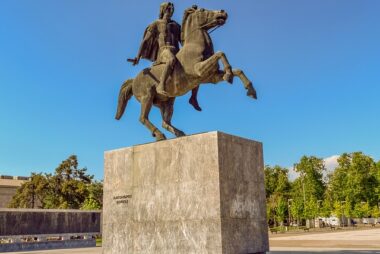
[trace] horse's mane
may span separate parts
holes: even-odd
[[[192,14],[197,8],[198,7],[194,6],[190,8],[189,8],[184,11],[183,20],[182,18],[181,36],[181,42],[183,46],[185,42],[185,39],[187,38],[189,31],[188,27],[191,25],[191,21],[188,19],[191,13]]]

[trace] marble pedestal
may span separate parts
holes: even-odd
[[[210,132],[190,136],[114,150],[105,152],[104,206],[103,211],[103,254],[140,253],[171,254],[212,254],[232,254],[263,253],[269,250],[266,217],[262,143],[218,132]]]

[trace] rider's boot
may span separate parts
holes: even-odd
[[[192,94],[189,100],[189,103],[193,106],[195,110],[199,111],[203,111],[202,110],[198,103],[197,99],[197,95],[199,87],[199,86],[197,87],[192,90]]]

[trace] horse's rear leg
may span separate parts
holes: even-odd
[[[149,115],[153,102],[153,97],[151,93],[140,99],[141,107],[140,122],[148,128],[156,139],[156,141],[158,141],[166,139],[165,135],[155,126],[149,121]]]
[[[174,105],[175,98],[174,98],[162,103],[160,106],[161,113],[163,121],[162,123],[162,127],[164,128],[175,135],[176,137],[185,136],[185,133],[182,131],[172,126],[171,121],[173,114],[174,109],[173,105]]]

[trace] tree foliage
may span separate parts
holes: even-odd
[[[323,159],[312,156],[303,156],[298,163],[294,164],[294,170],[298,173],[298,177],[292,181],[288,181],[288,170],[279,166],[272,167],[268,166],[265,167],[265,179],[267,203],[267,212],[268,220],[280,224],[290,216],[292,221],[302,222],[301,221],[318,217],[327,217],[333,215],[339,218],[343,216],[360,218],[369,217],[380,217],[380,162],[375,162],[371,157],[359,152],[345,153],[340,156],[338,160],[338,167],[332,172],[327,175]]]
[[[292,187],[293,200],[297,203],[302,203],[302,218],[310,219],[315,217],[319,215],[320,201],[323,200],[326,187],[323,181],[323,173],[325,170],[323,159],[312,156],[308,157],[303,155],[299,163],[295,164],[294,170],[299,173],[299,177],[293,182]]]
[[[61,163],[55,170],[54,174],[32,173],[30,181],[25,182],[22,186],[19,187],[15,195],[10,202],[9,207],[14,208],[31,208],[62,209],[100,209],[102,206],[102,182],[94,181],[92,175],[87,174],[87,169],[78,167],[77,157],[72,155]]]
[[[265,180],[267,203],[267,217],[276,224],[282,224],[287,214],[287,202],[289,195],[290,187],[290,183],[288,177],[288,169],[277,166],[273,167],[265,166]]]
[[[378,175],[379,175],[379,168],[377,163],[370,157],[360,152],[356,152],[350,154],[346,153],[342,154],[338,160],[339,164],[330,178],[328,190],[333,202],[345,202],[346,206],[344,215],[349,216],[355,215],[359,217],[364,216],[370,216],[372,208],[378,206],[379,198],[378,191],[380,183]]]

